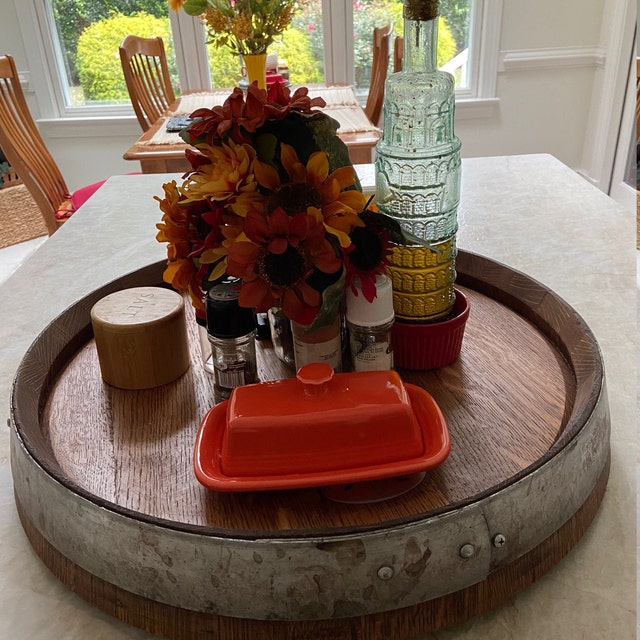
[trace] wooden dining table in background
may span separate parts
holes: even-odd
[[[166,126],[170,116],[187,115],[199,108],[221,105],[230,94],[230,89],[215,89],[208,91],[188,92],[179,97],[166,113],[127,150],[123,156],[125,160],[139,161],[142,173],[184,172],[190,169],[184,153],[188,146],[176,132],[167,132]],[[309,87],[309,97],[323,97],[328,104],[321,110],[339,122],[340,126],[337,133],[348,149],[350,158],[353,164],[366,164],[372,162],[372,152],[380,137],[381,131],[369,121],[352,88],[348,86],[314,86]]]

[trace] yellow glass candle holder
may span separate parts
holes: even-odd
[[[456,274],[455,269],[456,245],[454,236],[430,247],[393,245],[387,272],[392,281],[395,317],[410,322],[426,322],[440,319],[448,314],[455,300],[454,285]]]

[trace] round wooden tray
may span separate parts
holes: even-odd
[[[17,505],[25,531],[38,555],[65,584],[89,601],[125,621],[171,638],[406,638],[452,625],[497,606],[554,566],[581,538],[596,513],[606,486],[609,466],[609,418],[602,362],[596,340],[576,312],[550,290],[525,275],[481,256],[459,251],[457,283],[472,305],[460,358],[452,365],[435,371],[401,371],[404,380],[425,387],[441,407],[450,429],[451,456],[412,490],[396,498],[369,504],[342,504],[328,499],[321,489],[228,494],[208,491],[197,483],[192,468],[193,444],[199,421],[213,403],[213,380],[201,367],[196,324],[190,326],[192,367],[176,382],[151,390],[129,391],[108,387],[101,379],[89,313],[94,302],[116,289],[161,284],[164,263],[157,263],[113,282],[79,301],[48,326],[29,349],[17,373],[12,394],[12,465]],[[266,344],[259,349],[259,374],[262,381],[293,375]]]

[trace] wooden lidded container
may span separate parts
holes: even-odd
[[[166,384],[181,376],[190,365],[183,297],[174,291],[158,287],[136,287],[115,292],[99,300],[91,309],[91,317],[102,377],[105,382],[113,386],[125,389],[146,389]]]

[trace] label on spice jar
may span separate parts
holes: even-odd
[[[391,344],[387,341],[377,341],[365,340],[361,341],[351,335],[350,346],[352,358],[352,364],[355,371],[389,370],[393,368],[393,354]]]
[[[300,338],[294,336],[294,351],[296,367],[298,369],[307,364],[314,362],[326,363],[332,366],[336,372],[340,372],[342,356],[340,335],[338,334],[333,338],[324,342],[314,343],[303,342]]]
[[[215,377],[216,385],[224,389],[233,389],[236,387],[255,382],[253,373],[249,364],[245,361],[238,361],[240,362],[228,363],[223,367],[214,362]]]

